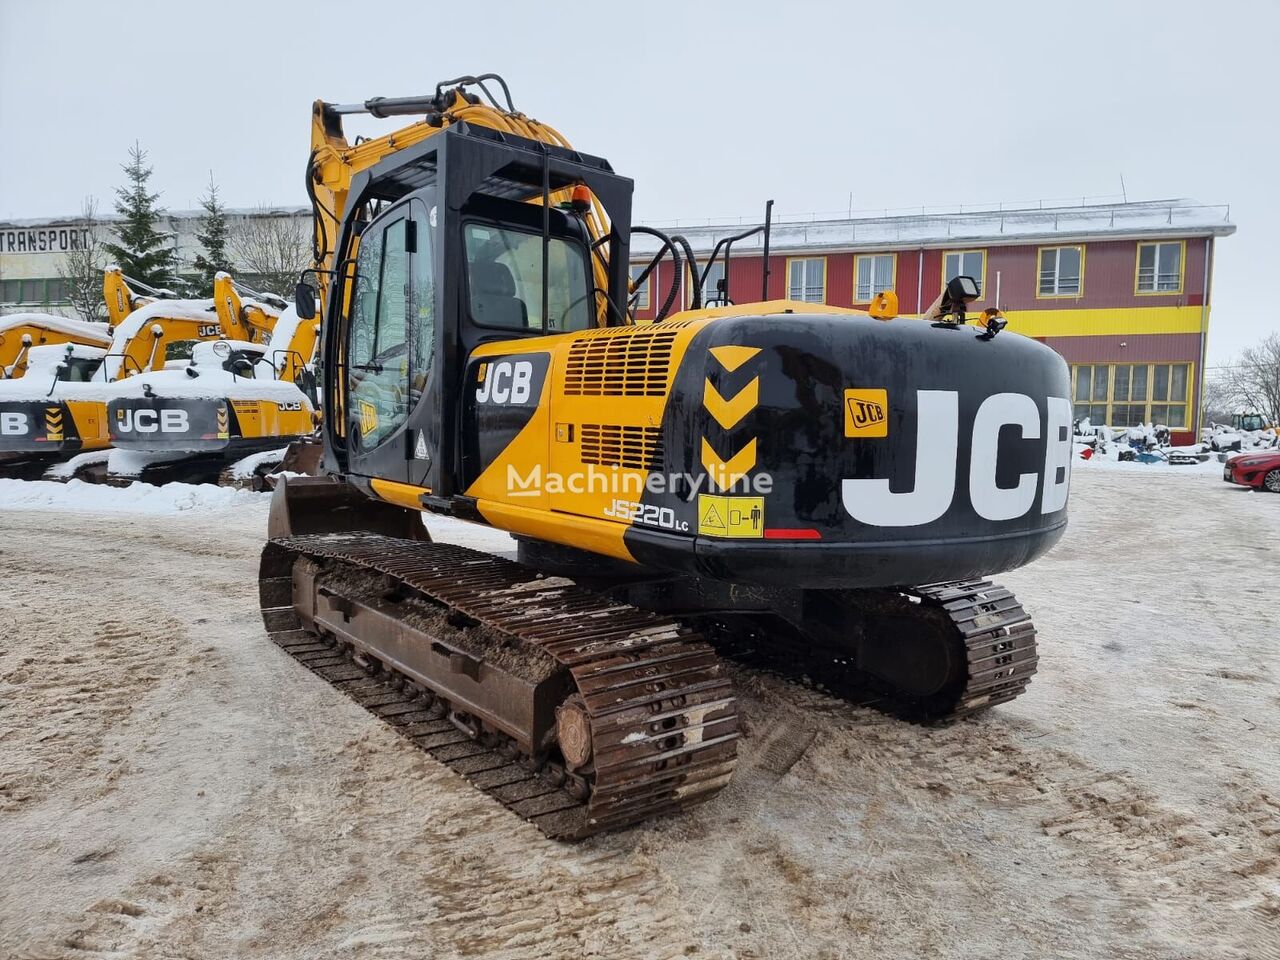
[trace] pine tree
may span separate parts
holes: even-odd
[[[230,271],[230,257],[227,250],[229,235],[225,209],[218,197],[218,191],[211,172],[207,194],[200,199],[201,206],[207,213],[196,236],[206,253],[195,256],[194,265],[200,275],[201,296],[209,296],[215,274],[222,271]]]
[[[163,211],[156,206],[159,194],[149,192],[147,186],[153,169],[145,165],[146,154],[136,142],[130,153],[130,163],[121,166],[128,179],[127,184],[117,188],[114,208],[123,220],[115,229],[119,242],[103,244],[105,250],[126,276],[156,288],[165,288],[178,282],[176,276],[177,256],[169,234],[156,228]]]

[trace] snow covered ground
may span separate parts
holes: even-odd
[[[1262,958],[1280,955],[1280,684],[1275,625],[1280,497],[1229,487],[1208,469],[1076,463],[1071,529],[1048,558],[1000,578],[1015,589],[1040,626],[1041,668],[1026,697],[973,721],[938,730],[914,728],[763,676],[736,670],[745,730],[736,780],[717,800],[682,817],[567,847],[546,840],[296,664],[266,641],[256,609],[256,569],[268,497],[214,488],[121,490],[38,484],[0,487],[0,610],[8,626],[0,647],[0,957],[334,957],[883,958]],[[509,551],[509,538],[466,525],[431,521],[436,536]],[[22,489],[42,510],[12,509]]]

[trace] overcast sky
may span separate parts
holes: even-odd
[[[1117,196],[1123,180],[1129,199],[1189,198],[1229,206],[1239,232],[1219,243],[1209,361],[1220,363],[1280,324],[1265,285],[1280,272],[1277,103],[1280,6],[1274,0],[1038,3],[700,2],[375,2],[144,2],[140,0],[0,0],[0,218],[70,215],[92,194],[107,208],[134,139],[148,151],[165,207],[194,208],[212,171],[227,205],[302,204],[310,104],[316,98],[342,102],[429,92],[437,81],[466,73],[499,72],[509,81],[518,109],[555,125],[580,149],[603,156],[636,181],[636,220],[755,217],[769,196],[781,215],[1026,200]]]

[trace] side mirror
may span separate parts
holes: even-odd
[[[299,318],[305,320],[313,320],[316,316],[315,294],[312,287],[304,282],[299,282],[295,289],[295,309]]]

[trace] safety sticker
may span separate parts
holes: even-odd
[[[764,497],[743,497],[700,494],[698,500],[698,534],[730,538],[763,538]]]
[[[844,436],[849,437],[888,437],[888,402],[886,389],[845,389],[844,394]]]

